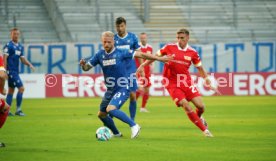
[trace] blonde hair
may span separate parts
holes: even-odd
[[[114,38],[114,33],[110,31],[106,31],[102,33],[102,37],[110,37]]]

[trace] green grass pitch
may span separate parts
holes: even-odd
[[[208,122],[210,131],[214,134],[215,138],[205,138],[200,131],[190,122],[182,109],[175,107],[173,101],[168,97],[154,97],[149,99],[148,108],[151,113],[141,113],[137,111],[137,117],[136,121],[143,127],[139,137],[134,140],[130,140],[130,129],[126,124],[122,123],[118,120],[115,121],[119,129],[123,134],[124,138],[113,138],[109,141],[105,142],[100,142],[95,139],[95,130],[103,124],[97,118],[98,106],[100,102],[100,98],[78,98],[34,99],[25,99],[23,103],[23,111],[28,115],[25,117],[9,117],[5,125],[0,131],[0,141],[4,142],[7,147],[0,149],[0,161],[276,161],[276,96],[232,97],[221,96],[219,97],[203,97],[204,101],[207,107],[204,116]],[[122,109],[128,112],[128,101]],[[13,113],[15,109],[13,105],[12,109]]]

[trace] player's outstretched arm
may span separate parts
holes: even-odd
[[[137,68],[136,73],[137,76],[139,74],[142,75],[144,74],[144,67],[147,65],[152,64],[150,63],[154,62],[154,60],[146,60],[144,63],[140,64],[141,65]]]
[[[88,64],[85,60],[86,59],[81,59],[79,63],[82,68],[83,71],[87,71],[91,69],[92,67],[92,66]]]
[[[143,53],[139,51],[136,51],[134,56],[140,58],[146,59],[149,60],[159,60],[157,61],[165,62],[165,63],[173,59],[173,57],[171,56],[165,57],[161,57],[147,53]]]
[[[210,89],[214,91],[218,94],[221,95],[220,91],[216,88],[217,87],[212,86],[211,80],[209,78],[207,73],[203,67],[204,66],[198,66],[197,68],[199,73],[202,78],[204,78],[205,82],[205,85],[210,88]]]
[[[35,71],[35,69],[33,65],[24,57],[21,56],[20,59],[22,63],[30,67],[33,72]]]

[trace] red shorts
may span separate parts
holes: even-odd
[[[198,96],[202,96],[201,95],[198,90],[196,86],[184,87],[179,87],[173,86],[175,87],[168,87],[166,88],[170,95],[173,100],[178,107],[180,106],[179,103],[181,100],[186,99],[187,101],[191,101],[194,98]]]

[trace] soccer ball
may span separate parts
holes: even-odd
[[[97,140],[102,141],[109,141],[107,140],[111,139],[112,135],[112,133],[109,128],[105,127],[101,127],[99,128],[98,128],[96,132],[96,136]]]

